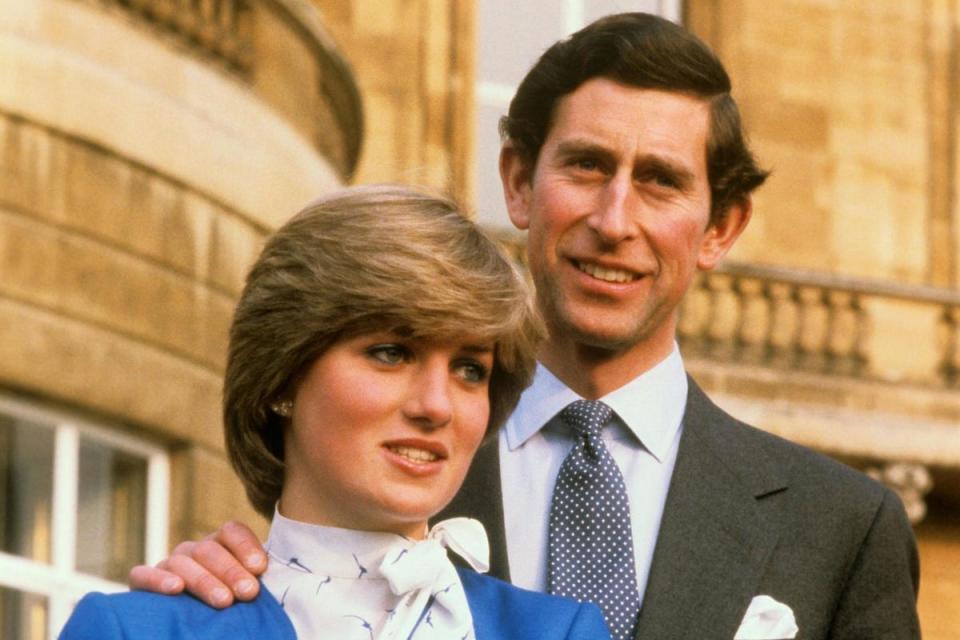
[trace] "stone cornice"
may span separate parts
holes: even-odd
[[[321,97],[329,102],[340,129],[344,134],[345,147],[341,161],[341,171],[346,179],[352,176],[358,162],[363,138],[363,107],[360,93],[350,66],[320,20],[318,9],[311,3],[305,0],[259,0],[266,6],[270,7],[287,20],[289,25],[300,34],[304,43],[311,49],[321,69],[318,91]]]
[[[207,63],[214,63],[257,90],[254,80],[264,53],[258,50],[258,30],[262,29],[264,10],[280,20],[301,45],[308,50],[315,66],[315,98],[310,101],[321,108],[313,113],[314,127],[307,132],[311,142],[334,164],[343,180],[350,180],[358,162],[363,138],[363,111],[361,97],[350,66],[322,23],[318,9],[306,0],[222,0],[216,3],[181,3],[170,0],[142,0],[135,2],[116,0],[80,0],[86,3],[103,7],[113,13],[147,26],[157,36],[169,40]],[[334,120],[324,123],[326,113]],[[313,109],[317,107],[305,104],[302,108]],[[263,95],[271,103],[271,95]]]

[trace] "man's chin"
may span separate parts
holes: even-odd
[[[665,324],[641,308],[630,314],[624,309],[606,309],[602,306],[592,307],[588,305],[572,305],[560,295],[552,299],[541,300],[541,307],[548,322],[550,333],[560,341],[566,343],[570,341],[581,347],[596,351],[598,356],[606,353],[610,357],[635,348],[645,342],[655,340],[653,335],[661,332],[656,328]]]
[[[561,334],[570,338],[578,345],[596,351],[598,356],[606,353],[612,356],[635,347],[643,338],[642,333],[635,327],[624,328],[595,322],[575,322],[569,319],[560,330]]]

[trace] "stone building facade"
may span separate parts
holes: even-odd
[[[229,318],[244,275],[265,234],[310,199],[345,182],[405,181],[447,188],[471,202],[475,1],[467,0],[19,0],[0,7],[0,465],[5,529],[0,539],[0,637],[53,637],[76,592],[121,583],[129,563],[164,555],[168,541],[205,534],[229,517],[265,526],[249,507],[224,457],[219,414],[220,384]],[[953,3],[690,0],[682,8],[686,24],[711,44],[729,67],[754,145],[773,176],[757,197],[752,225],[722,270],[700,279],[682,314],[681,343],[690,372],[734,415],[868,470],[900,490],[915,520],[923,565],[920,606],[925,638],[947,640],[960,625],[960,398],[960,216],[958,212],[956,34],[960,17]]]
[[[0,543],[0,637],[9,638],[54,637],[78,592],[122,584],[130,565],[166,555],[166,541],[201,535],[230,517],[254,518],[225,459],[220,426],[220,389],[230,317],[245,274],[268,232],[313,198],[350,180],[356,169],[363,135],[363,112],[355,77],[312,4],[289,0],[221,0],[200,2],[101,0],[19,0],[0,7],[0,449],[3,534]]]
[[[956,68],[960,11],[955,3],[825,2],[802,0],[791,2],[692,0],[686,4],[686,23],[718,52],[728,68],[757,153],[774,174],[757,195],[752,223],[722,270],[702,279],[682,318],[681,340],[692,373],[734,415],[865,469],[899,490],[915,523],[921,555],[920,613],[925,637],[946,640],[960,633],[960,522],[960,213],[957,134],[960,114]]]
[[[722,266],[697,280],[680,314],[679,341],[689,371],[720,405],[746,422],[823,452],[864,471],[898,491],[915,526],[921,559],[920,614],[925,638],[948,640],[960,632],[960,525],[960,207],[957,165],[958,81],[956,77],[958,8],[947,2],[920,3],[727,0],[687,0],[682,11],[684,24],[710,44],[728,67],[754,150],[773,174],[756,195],[752,223]],[[507,229],[503,237],[523,256],[522,240]]]

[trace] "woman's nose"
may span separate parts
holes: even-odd
[[[435,428],[443,426],[451,420],[453,409],[451,395],[449,370],[445,363],[441,365],[426,362],[424,366],[411,381],[411,387],[405,408],[406,416],[427,428]]]

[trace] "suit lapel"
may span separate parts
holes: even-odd
[[[757,498],[782,490],[786,485],[758,445],[744,442],[743,427],[713,405],[691,379],[684,419],[684,430],[662,520],[640,617],[637,638],[733,637],[756,589],[768,558],[777,541],[777,533],[765,523],[757,505]]]
[[[436,521],[453,517],[468,517],[477,519],[484,525],[490,544],[490,575],[509,582],[510,578],[506,543],[501,486],[499,456],[499,439],[495,436],[488,439],[477,452],[463,485],[451,503],[433,519]]]

